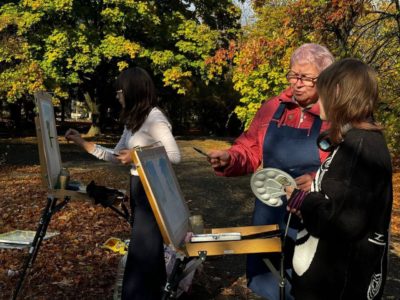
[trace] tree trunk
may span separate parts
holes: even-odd
[[[86,136],[91,137],[96,136],[101,133],[101,130],[99,124],[99,108],[97,104],[91,97],[87,91],[85,94],[84,92],[84,97],[90,111],[91,111],[91,115],[92,123],[90,128],[86,135]]]

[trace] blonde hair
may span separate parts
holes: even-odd
[[[354,127],[369,130],[379,130],[382,128],[374,122],[373,113],[379,100],[378,89],[378,85],[376,75],[372,68],[357,59],[349,58],[338,61],[327,68],[319,75],[317,81],[317,89],[328,120],[331,124],[329,135],[332,142],[336,144],[341,142],[348,128]]]
[[[323,70],[334,62],[334,58],[330,51],[324,46],[312,43],[306,43],[301,46],[294,51],[291,57],[290,62],[290,68],[295,64],[305,62],[315,65],[318,70],[321,71]]]

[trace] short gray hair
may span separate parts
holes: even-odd
[[[291,57],[290,62],[290,66],[291,68],[294,64],[307,62],[316,66],[319,71],[322,71],[334,62],[334,58],[330,51],[325,47],[321,45],[312,43],[306,43],[301,46],[294,51]]]

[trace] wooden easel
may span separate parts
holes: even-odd
[[[57,186],[58,179],[62,166],[53,106],[50,94],[43,92],[36,92],[35,97],[36,106],[38,109],[38,114],[35,118],[35,122],[40,162],[42,185],[47,191],[47,202],[44,208],[32,243],[29,247],[29,251],[22,268],[21,274],[12,297],[13,300],[17,299],[18,295],[22,288],[26,277],[33,265],[36,258],[50,222],[53,215],[63,208],[71,199],[93,201],[86,193],[86,186],[81,186],[78,191],[65,189],[59,189]],[[126,218],[129,223],[129,216],[126,215],[127,211],[123,213],[113,206],[109,206],[113,211]]]
[[[24,262],[20,276],[13,294],[11,298],[16,300],[23,286],[25,279],[33,265],[36,258],[50,222],[52,215],[60,210],[70,201],[71,197],[89,199],[85,193],[79,193],[75,191],[61,190],[55,188],[61,168],[61,160],[53,107],[49,93],[41,92],[35,94],[36,107],[38,108],[39,115],[35,117],[35,122],[40,162],[42,186],[48,190],[47,201],[45,208],[43,209],[36,233],[32,243],[29,247],[28,255]],[[59,199],[63,200],[59,203],[57,203]]]
[[[267,236],[279,230],[278,225],[251,226],[205,229],[204,233],[217,233],[240,232],[242,239],[237,241],[199,242],[194,243],[187,241],[187,235],[190,230],[189,223],[189,211],[181,191],[175,174],[163,147],[135,149],[132,153],[132,157],[159,227],[165,244],[174,249],[180,256],[176,263],[164,289],[164,300],[174,296],[179,282],[184,276],[203,262],[207,256],[264,253],[281,253],[282,246],[280,237],[256,237],[263,234]],[[285,280],[283,270],[278,271],[270,269],[278,276],[279,282],[281,299],[284,299],[284,285]],[[197,259],[190,270],[185,270],[185,265],[191,259]],[[274,266],[267,263],[269,268]]]

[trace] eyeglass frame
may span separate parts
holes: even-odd
[[[285,76],[289,83],[291,83],[289,78],[288,78],[290,73],[294,74],[292,76],[296,78],[296,81],[291,84],[296,84],[298,81],[299,80],[304,84],[305,82],[309,82],[313,84],[309,86],[311,87],[315,86],[316,82],[318,78],[318,76],[314,77],[310,77],[300,74],[296,73],[292,71],[288,71],[288,72]],[[310,79],[310,81],[307,81],[307,79]],[[306,79],[306,81],[303,80]],[[308,86],[307,84],[306,86]]]

